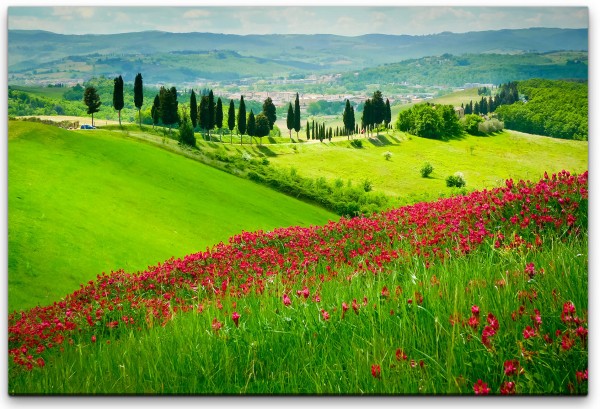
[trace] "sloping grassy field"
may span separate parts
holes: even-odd
[[[55,127],[25,122],[9,121],[8,162],[8,239],[9,311],[53,303],[103,272],[120,269],[133,272],[164,260],[204,249],[244,230],[270,229],[283,226],[321,224],[339,217],[322,209],[288,197],[256,184],[233,176],[184,157],[126,137],[122,133],[98,130],[88,131],[67,131]]]
[[[457,172],[463,172],[469,190],[495,187],[506,178],[535,180],[540,178],[544,172],[557,172],[564,169],[580,172],[588,168],[588,142],[560,140],[547,137],[508,131],[485,137],[467,135],[447,142],[411,136],[398,131],[380,132],[379,138],[354,137],[362,141],[363,148],[353,148],[345,138],[338,138],[331,143],[302,144],[295,146],[269,146],[276,155],[268,158],[274,166],[293,167],[302,175],[312,177],[324,177],[330,181],[339,178],[359,183],[367,178],[372,182],[374,191],[400,197],[401,202],[410,203],[420,200],[431,200],[449,192],[445,182],[446,177]],[[421,178],[420,169],[425,162],[429,162],[435,169],[429,178]],[[392,153],[390,161],[385,159],[384,152]]]

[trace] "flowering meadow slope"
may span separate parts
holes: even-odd
[[[47,371],[61,363],[60,357],[78,349],[124,341],[128,334],[143,334],[173,325],[178,317],[201,317],[205,342],[218,352],[235,354],[232,338],[254,346],[259,338],[270,339],[267,333],[293,333],[308,343],[328,347],[339,334],[338,343],[366,345],[371,352],[356,356],[364,347],[356,345],[348,356],[338,352],[324,353],[319,360],[335,359],[326,366],[343,366],[342,375],[351,372],[345,365],[364,365],[353,375],[358,379],[365,370],[375,386],[345,379],[344,389],[335,385],[324,387],[320,380],[306,390],[289,386],[278,389],[250,389],[250,374],[241,379],[231,375],[232,388],[190,389],[184,393],[476,393],[587,393],[587,265],[583,260],[576,277],[565,277],[567,263],[559,254],[551,255],[564,243],[575,239],[587,246],[587,172],[576,176],[564,171],[535,182],[507,180],[504,187],[403,207],[364,218],[345,219],[322,226],[285,228],[267,232],[245,232],[207,250],[179,259],[173,259],[135,274],[119,271],[101,275],[55,304],[9,314],[9,346],[11,382],[27,374]],[[293,329],[275,330],[283,316],[286,323],[303,322]],[[146,385],[144,391],[183,392],[163,385],[159,391]],[[546,379],[542,366],[561,373]],[[380,386],[395,375],[398,380],[388,388]],[[247,351],[235,359],[241,370]],[[402,372],[411,368],[421,371],[418,377]],[[540,261],[543,251],[555,259]],[[567,288],[562,283],[574,279],[578,281]],[[254,366],[259,358],[253,357],[252,374],[257,378]],[[320,336],[332,337],[319,345]],[[118,392],[138,392],[135,387]],[[275,359],[267,355],[261,363]],[[310,356],[310,345],[303,352]],[[114,389],[95,392],[114,393]]]

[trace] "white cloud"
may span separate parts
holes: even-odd
[[[193,10],[189,10],[184,13],[183,14],[183,18],[186,19],[195,19],[205,17],[209,17],[211,14],[211,12],[205,9],[191,9]]]
[[[79,18],[90,19],[94,16],[96,8],[92,7],[54,7],[53,10],[52,15],[59,18],[63,20],[71,20]]]

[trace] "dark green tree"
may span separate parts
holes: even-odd
[[[310,131],[309,122],[307,119],[306,126],[306,132],[307,142],[310,138]]]
[[[208,133],[208,138],[209,142],[211,140],[210,136],[210,132],[215,126],[215,117],[216,111],[215,106],[214,95],[212,89],[209,91],[208,98],[208,114],[207,118],[208,120],[206,124],[207,125]]]
[[[294,108],[294,129],[297,135],[297,139],[299,139],[298,134],[301,128],[301,116],[299,99],[299,95],[297,92],[296,96]]]
[[[198,123],[198,108],[196,96],[194,90],[192,90],[190,98],[190,118],[194,129],[195,129]]]
[[[201,97],[200,105],[198,112],[198,122],[201,129],[203,129],[205,134],[206,134],[209,124],[209,99],[207,95]]]
[[[256,126],[255,117],[253,113],[252,108],[248,117],[247,126],[247,133],[250,137],[250,142],[252,145],[252,137],[256,135],[255,130],[256,132]]]
[[[141,73],[138,73],[135,78],[134,83],[134,104],[138,110],[139,123],[141,128],[141,109],[143,105],[143,81]]]
[[[294,127],[294,122],[295,120],[293,108],[291,103],[289,103],[288,111],[287,116],[287,121],[286,121],[288,132],[289,130],[290,141],[292,140],[291,131]]]
[[[215,124],[218,129],[219,129],[220,137],[220,142],[222,142],[222,134],[221,130],[223,125],[223,110],[222,101],[220,97],[217,100],[215,115]]]
[[[377,127],[384,122],[387,114],[386,106],[384,101],[380,90],[374,92],[373,97],[371,100],[371,113],[370,124],[375,127]]]
[[[196,146],[196,140],[194,134],[194,129],[186,110],[183,106],[182,115],[180,120],[179,135],[179,144],[194,147]]]
[[[262,113],[260,113],[256,116],[255,123],[255,135],[259,137],[260,139],[260,143],[262,146],[262,137],[269,135],[270,130],[268,118]]]
[[[169,133],[171,133],[171,129],[173,124],[177,123],[179,118],[178,109],[177,92],[175,86],[168,89],[164,87],[161,87],[159,92],[160,106],[160,113],[162,122],[169,127]]]
[[[230,132],[230,142],[232,145],[232,140],[233,130],[235,127],[235,108],[233,98],[230,102],[228,113],[228,128]]]
[[[83,99],[84,103],[87,107],[87,114],[92,114],[92,126],[94,126],[94,121],[93,114],[99,111],[99,107],[101,106],[101,101],[99,96],[95,87],[90,86],[85,88]]]
[[[157,94],[154,99],[153,104],[151,109],[151,113],[153,124],[153,128],[158,124],[160,117],[160,102],[159,95]]]
[[[121,127],[121,111],[124,106],[123,85],[123,81],[122,76],[119,75],[118,77],[114,78],[113,99],[113,105],[114,109],[118,111],[119,124]]]
[[[350,136],[353,132],[355,127],[355,120],[354,109],[351,105],[348,99],[346,99],[346,103],[345,108],[343,114],[343,120],[345,132],[348,137],[348,141]]]
[[[268,119],[270,128],[272,131],[274,123],[277,119],[276,112],[276,108],[272,101],[271,97],[267,97],[267,98],[264,102],[262,107],[263,109],[262,113],[263,112]]]
[[[389,124],[391,123],[391,108],[390,104],[389,99],[386,98],[385,118],[384,119],[385,124],[386,128],[389,128]]]
[[[368,134],[368,132],[373,122],[372,115],[372,107],[371,100],[367,99],[363,107],[363,113],[361,119],[361,126],[366,137]]]
[[[246,132],[246,112],[244,100],[243,96],[241,96],[240,101],[240,105],[238,111],[237,121],[238,125],[238,131],[240,135],[240,143],[242,144],[242,140],[243,136]]]

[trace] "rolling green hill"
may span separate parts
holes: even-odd
[[[437,56],[447,53],[458,55],[469,53],[494,53],[501,54],[563,50],[588,51],[588,29],[532,28],[531,29],[486,31],[463,33],[445,33],[418,36],[375,34],[352,37],[322,34],[308,35],[237,35],[206,33],[173,33],[154,31],[106,35],[66,35],[34,30],[8,30],[8,71],[10,84],[27,80],[40,81],[64,81],[77,78],[85,80],[103,73],[113,76],[117,73],[130,75],[124,81],[131,81],[138,71],[143,72],[146,83],[170,82],[175,80],[194,82],[201,78],[237,79],[256,76],[271,77],[299,72],[313,73],[320,69],[335,72],[354,71],[358,69],[427,56]],[[220,63],[223,73],[211,71],[211,66]],[[167,69],[162,70],[153,64],[168,64]]]
[[[588,61],[587,52],[551,52],[549,53],[490,54],[474,54],[454,55],[447,53],[440,56],[431,56],[372,67],[353,73],[345,73],[339,80],[340,84],[350,90],[360,90],[371,84],[378,84],[380,89],[396,88],[405,83],[411,84],[430,85],[462,86],[467,83],[478,83],[499,84],[519,80],[534,78],[557,79],[588,79]]]
[[[354,149],[344,137],[330,143],[304,144],[298,147],[282,146],[270,146],[275,155],[269,158],[273,166],[295,168],[299,175],[317,178],[322,177],[330,181],[351,179],[355,184],[367,179],[373,183],[373,191],[398,197],[402,203],[431,200],[450,192],[445,183],[446,177],[460,170],[464,175],[469,189],[480,189],[494,187],[506,178],[525,179],[537,179],[545,172],[556,172],[566,168],[581,172],[588,168],[588,142],[558,140],[546,137],[506,130],[498,134],[485,137],[467,135],[446,142],[413,136],[397,131],[380,134],[380,138],[362,139],[363,149]],[[430,178],[421,178],[419,171],[426,161],[435,168]],[[392,153],[390,161],[383,158],[384,151]]]
[[[320,224],[337,219],[336,215],[186,158],[128,138],[120,132],[101,131],[68,131],[50,126],[9,120],[8,161],[8,239],[9,310],[25,308],[50,303],[101,273],[122,268],[127,271],[136,271],[173,256],[177,257],[206,248],[244,230],[271,229],[282,226]]]

